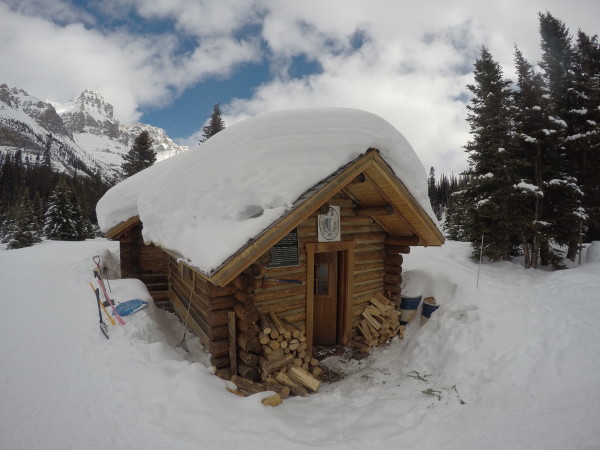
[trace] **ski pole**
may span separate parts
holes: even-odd
[[[108,294],[106,290],[105,286],[101,277],[100,261],[100,257],[98,254],[97,256],[93,256],[93,260],[97,267],[93,270],[95,278],[98,278],[98,283],[103,294],[105,298],[109,303],[112,309],[113,313],[120,325],[125,325],[125,322],[118,313],[112,300]]]
[[[99,290],[95,288],[94,293],[95,291],[96,301],[98,306],[99,318],[99,326],[101,330],[101,331],[107,339],[109,339],[107,327],[103,320],[102,316],[101,307],[101,303],[99,295]],[[93,285],[92,288],[93,290]]]
[[[108,266],[107,268],[106,264],[103,268],[105,278],[107,282],[109,288],[109,292],[112,292],[109,281],[107,274],[108,270]]]

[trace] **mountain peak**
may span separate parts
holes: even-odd
[[[57,107],[57,111],[61,116],[66,125],[72,132],[79,133],[87,133],[107,135],[113,138],[118,138],[118,123],[113,116],[114,109],[112,105],[106,102],[100,93],[91,89],[86,89],[78,96],[72,99],[68,102]]]

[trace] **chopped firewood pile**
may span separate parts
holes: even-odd
[[[240,364],[239,375],[233,375],[231,379],[240,391],[250,394],[266,391],[275,391],[275,395],[263,400],[264,404],[275,406],[290,395],[306,396],[310,392],[316,392],[321,382],[318,377],[323,372],[317,360],[307,353],[306,337],[304,330],[271,312],[267,314],[261,313],[257,324],[259,328],[258,339],[260,346],[257,353],[241,352],[239,356],[245,363]],[[255,382],[252,378],[261,380]]]
[[[377,346],[385,343],[396,335],[404,336],[404,327],[399,322],[399,318],[400,312],[395,308],[395,304],[386,298],[381,294],[377,293],[369,302],[362,314],[363,319],[359,323],[357,328],[358,334],[352,339],[351,344],[355,347],[362,351],[367,352],[374,346]]]
[[[290,395],[304,396],[318,390],[321,382],[319,376],[323,374],[323,369],[319,366],[319,362],[308,353],[305,333],[303,329],[280,317],[275,312],[250,314],[247,307],[238,306],[236,311],[238,328],[237,340],[240,350],[237,355],[239,362],[231,380],[238,388],[233,393],[244,395],[273,390],[275,394],[262,400],[264,405],[275,406]],[[399,322],[400,313],[396,308],[394,303],[381,294],[377,294],[370,299],[362,314],[362,319],[359,323],[350,344],[366,354],[372,347],[383,344],[398,334],[403,338],[404,328]]]

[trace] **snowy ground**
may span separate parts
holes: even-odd
[[[110,342],[99,332],[97,307],[88,282],[92,277],[92,255],[117,248],[115,243],[99,239],[79,243],[47,242],[31,248],[0,252],[0,449],[301,449],[317,447],[324,449],[600,449],[600,261],[557,272],[525,270],[516,263],[484,264],[476,289],[477,265],[468,260],[468,246],[451,241],[441,248],[417,249],[405,257],[406,291],[435,296],[441,306],[426,325],[420,328],[418,318],[409,325],[404,341],[397,339],[359,362],[333,356],[324,362],[331,371],[345,375],[340,381],[322,384],[319,394],[289,399],[275,409],[260,404],[261,394],[242,399],[225,391],[226,382],[210,374],[207,357],[194,337],[187,336],[191,355],[175,348],[184,331],[177,318],[152,306],[129,317],[125,326],[109,326]],[[145,293],[134,285],[124,281],[111,283],[117,301]]]

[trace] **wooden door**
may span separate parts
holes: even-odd
[[[314,315],[313,328],[314,344],[319,345],[335,345],[337,341],[338,305],[338,256],[337,252],[324,252],[315,254],[314,269]]]

